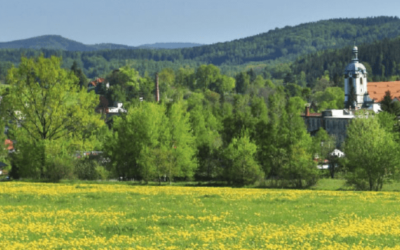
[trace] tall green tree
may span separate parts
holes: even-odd
[[[250,77],[247,73],[243,72],[240,73],[235,76],[236,82],[236,92],[239,93],[243,94],[250,85]]]
[[[363,114],[364,111],[359,111],[357,119],[352,120],[347,130],[348,137],[345,142],[346,166],[349,171],[347,178],[348,182],[360,189],[376,190],[377,191],[382,189],[383,185],[391,176],[397,172],[400,164],[398,153],[399,146],[394,140],[393,135],[380,126],[378,119],[371,114]]]
[[[256,160],[256,156],[257,148],[256,144],[251,142],[249,136],[244,135],[244,136],[237,138],[233,138],[233,139],[224,152],[225,160],[225,164],[224,168],[225,176],[228,180],[234,184],[243,185],[250,184],[254,183],[257,179],[263,179],[264,174]]]
[[[172,181],[174,177],[191,178],[194,174],[198,164],[197,160],[195,156],[196,150],[195,143],[195,139],[193,135],[189,120],[190,116],[186,111],[186,105],[181,101],[172,104],[169,109],[167,115],[168,113],[169,122],[168,124],[170,133],[170,137],[169,146],[171,150],[170,159],[171,164],[169,165],[169,169],[167,169],[166,175],[168,176],[170,181]]]
[[[204,90],[208,88],[211,84],[216,82],[220,76],[220,69],[214,65],[210,64],[211,65],[201,65],[201,66],[197,68],[195,75],[195,82],[193,82],[193,89],[200,89]]]
[[[218,150],[219,152],[222,142],[219,131],[221,128],[221,122],[216,118],[212,112],[212,106],[205,99],[203,94],[199,93],[193,93],[188,100],[188,109],[190,113],[190,122],[194,137],[195,137],[195,142],[197,149],[197,157],[199,165],[196,173],[196,177],[201,179],[205,178],[210,179],[215,178],[219,173],[219,168],[217,160]]]
[[[166,115],[166,110],[165,106],[143,101],[140,106],[134,107],[130,107],[127,114],[120,117],[115,117],[113,128],[114,132],[109,138],[109,143],[105,145],[105,152],[110,159],[112,169],[117,176],[125,178],[130,178],[143,179],[147,181],[165,174],[165,165],[169,160],[161,162],[156,162],[155,156],[159,155],[161,160],[166,158],[160,154],[169,153],[164,150],[170,150],[170,133],[168,125],[168,119]]]
[[[268,99],[268,115],[269,121],[267,126],[259,128],[259,135],[257,136],[258,146],[260,149],[258,157],[264,171],[269,178],[275,178],[279,177],[281,167],[286,156],[286,151],[282,149],[283,145],[282,134],[279,132],[283,125],[282,117],[286,116],[286,111],[285,107],[287,102],[284,91],[280,86],[274,92]]]
[[[65,176],[71,171],[61,162],[67,162],[77,150],[90,150],[94,148],[96,143],[95,132],[105,124],[94,111],[98,99],[93,92],[87,93],[86,89],[81,89],[78,83],[79,79],[72,72],[61,69],[61,59],[54,57],[48,58],[41,57],[33,59],[22,58],[19,67],[10,69],[7,77],[8,91],[4,93],[1,113],[3,119],[12,122],[14,140],[19,141],[15,146],[18,152],[15,156],[15,160],[18,160],[21,177],[60,179],[64,176],[58,174],[65,171]]]
[[[299,116],[297,108],[294,104],[289,101],[286,106],[286,113],[284,113],[281,119],[281,127],[279,131],[282,148],[281,149],[284,153],[284,158],[279,172],[282,178],[286,180],[290,186],[301,188],[305,186],[310,186],[316,183],[318,179],[318,170],[312,156],[312,140],[306,129],[303,119]]]
[[[71,71],[78,77],[79,81],[79,85],[82,89],[82,87],[86,87],[86,85],[88,82],[87,78],[83,71],[78,65],[76,61],[74,61],[72,66],[71,67]]]

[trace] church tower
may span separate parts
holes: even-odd
[[[345,78],[344,82],[345,92],[345,107],[346,109],[350,107],[355,108],[362,108],[369,101],[367,89],[367,72],[365,66],[359,62],[358,57],[358,49],[355,45],[353,49],[353,57],[352,62],[348,64],[344,72],[344,76]]]

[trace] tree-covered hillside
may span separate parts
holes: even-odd
[[[381,81],[394,80],[400,77],[400,37],[393,39],[386,39],[369,44],[366,44],[358,46],[359,51],[358,55],[359,61],[366,66],[368,74],[369,81]],[[311,83],[321,76],[329,74],[329,77],[339,84],[343,81],[342,77],[344,69],[349,62],[350,64],[352,57],[352,46],[340,49],[323,51],[304,56],[295,61],[291,66],[292,74],[299,75],[303,72],[305,73],[307,82]]]
[[[46,35],[44,36],[40,36],[32,38],[14,41],[6,42],[0,42],[0,49],[22,49],[20,48],[29,49],[42,49],[42,48],[58,50],[86,51],[96,50],[85,44],[68,39],[62,37],[58,35]]]
[[[25,39],[7,42],[0,42],[0,49],[48,49],[52,50],[73,51],[82,51],[80,52],[88,51],[92,51],[110,49],[110,50],[123,49],[135,49],[135,47],[131,46],[117,44],[107,43],[96,44],[92,45],[88,45],[69,39],[63,37],[58,35],[45,35],[41,36]]]
[[[52,55],[62,56],[64,67],[70,67],[73,61],[77,61],[78,65],[83,68],[86,75],[91,78],[105,74],[114,68],[118,68],[126,64],[132,64],[142,75],[146,72],[150,74],[166,67],[177,69],[181,67],[196,67],[202,64],[213,64],[221,67],[224,73],[232,75],[244,69],[244,64],[253,64],[268,65],[295,60],[300,56],[328,49],[342,48],[353,44],[354,39],[359,44],[371,43],[386,38],[393,38],[400,35],[400,19],[396,17],[375,17],[373,18],[345,19],[335,19],[303,24],[296,26],[272,30],[266,33],[234,41],[190,48],[167,50],[131,49],[110,49],[98,51],[76,52],[56,50],[8,49],[0,49],[0,61],[18,64],[21,56],[36,56],[43,53],[46,57]],[[0,75],[2,70],[0,67]]]
[[[48,49],[52,50],[73,51],[79,51],[83,52],[88,51],[107,50],[130,49],[142,48],[143,49],[171,49],[190,48],[198,46],[202,46],[202,44],[194,43],[190,43],[174,42],[164,43],[144,44],[136,47],[132,46],[118,44],[108,43],[104,43],[89,45],[66,38],[59,35],[44,35],[41,36],[25,39],[6,42],[0,42],[0,49]]]
[[[140,48],[157,49],[175,49],[186,48],[190,48],[200,46],[204,45],[203,44],[193,43],[172,42],[173,43],[160,43],[148,44],[144,44],[136,47]]]

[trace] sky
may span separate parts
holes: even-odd
[[[335,18],[353,18],[379,16],[400,16],[400,0],[366,0],[360,1],[338,0],[329,1],[321,0],[111,0],[0,0],[0,42],[10,41],[29,38],[42,35],[59,35],[86,44],[111,43],[135,46],[160,42],[188,42],[206,44],[229,41],[255,35],[266,32],[272,29]]]

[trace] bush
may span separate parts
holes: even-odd
[[[76,165],[75,164],[75,168],[74,172],[77,177],[78,178],[82,180],[99,180],[97,179],[105,180],[109,177],[110,173],[104,167],[99,164],[98,159],[91,157],[87,157],[78,161]]]
[[[74,172],[77,178],[83,180],[96,180],[98,176],[96,169],[99,165],[97,161],[89,158],[88,157],[86,158],[80,159],[75,166]]]
[[[96,166],[95,169],[96,173],[98,177],[98,179],[105,180],[107,180],[110,174],[109,171],[108,171],[102,166]]]
[[[73,179],[74,177],[73,173],[74,165],[75,161],[70,157],[56,157],[48,160],[46,166],[47,170],[46,172],[47,176],[50,181],[58,182],[62,179]]]

